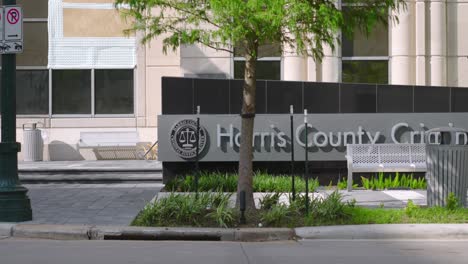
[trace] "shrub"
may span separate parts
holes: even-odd
[[[228,208],[228,204],[226,203],[222,203],[217,206],[212,212],[207,214],[206,217],[210,218],[212,220],[217,223],[218,226],[221,227],[228,228],[228,227],[233,225],[234,221],[234,211],[232,208]]]
[[[132,225],[143,226],[198,226],[211,225],[205,221],[205,217],[212,220],[220,227],[225,227],[232,224],[234,217],[234,211],[229,206],[229,202],[230,194],[205,192],[199,194],[198,198],[194,195],[171,194],[167,197],[159,199],[155,202],[148,205],[143,209],[132,223]]]
[[[264,198],[260,200],[260,208],[264,210],[269,210],[274,206],[279,204],[279,199],[281,195],[281,193],[277,193],[279,192],[272,194],[268,194],[263,197]]]
[[[278,204],[271,207],[270,210],[265,211],[263,215],[262,216],[261,220],[265,225],[266,226],[271,226],[275,227],[284,226],[288,224],[291,217],[290,215],[290,211],[288,207],[284,205],[278,205]]]
[[[459,200],[455,195],[454,193],[450,192],[447,198],[446,204],[446,208],[449,210],[453,211],[461,207],[461,204]]]

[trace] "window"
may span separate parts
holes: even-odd
[[[96,69],[94,70],[52,70],[52,114],[57,115],[111,115],[134,114],[134,69]]]
[[[133,114],[134,110],[133,78],[133,70],[95,70],[95,110],[96,114]]]
[[[52,114],[91,114],[91,70],[54,70],[52,77]]]
[[[278,44],[270,44],[259,47],[259,58],[257,62],[257,79],[272,80],[281,80],[281,46]],[[242,56],[243,52],[241,48],[234,48],[234,79],[244,79],[245,60]]]
[[[17,70],[16,75],[16,89],[17,115],[47,115],[49,111],[49,74],[48,70]]]
[[[347,38],[343,33],[342,40],[342,82],[359,83],[371,83],[388,84],[388,30],[386,26],[382,24],[376,24],[369,35],[367,35],[359,30],[356,29],[352,38]],[[350,8],[344,5],[343,9]]]
[[[343,60],[342,65],[342,81],[345,83],[367,83],[388,84],[388,61],[384,60]]]
[[[257,79],[262,80],[281,80],[281,60],[273,61],[267,61],[261,60],[257,62]],[[244,79],[245,63],[244,59],[239,61],[235,60],[234,63],[234,79]]]

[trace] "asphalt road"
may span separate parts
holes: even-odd
[[[396,264],[415,263],[428,264],[435,263],[466,264],[468,257],[468,241],[394,241],[374,240],[362,241],[320,240],[295,242],[289,241],[262,243],[208,242],[165,242],[143,241],[63,241],[0,239],[0,263],[5,264],[29,263],[40,264],[78,264],[89,263],[110,264],[133,263],[143,264],[147,263],[190,264],[201,263],[206,264],[233,263],[240,264],[244,263],[285,264],[304,263],[337,264],[341,263],[352,264]]]

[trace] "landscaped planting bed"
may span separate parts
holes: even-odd
[[[309,200],[308,209],[306,212],[305,181],[301,176],[295,176],[296,200],[291,199],[292,184],[290,175],[272,175],[257,172],[254,176],[253,186],[254,192],[271,193],[262,195],[259,208],[246,212],[247,224],[239,225],[240,214],[239,209],[235,207],[230,197],[237,191],[237,175],[225,173],[203,173],[199,174],[198,195],[195,194],[195,178],[192,174],[182,178],[177,178],[166,185],[165,191],[170,193],[161,196],[153,203],[148,204],[139,214],[131,225],[138,226],[159,226],[163,227],[179,226],[202,227],[293,227],[327,225],[423,223],[468,223],[468,209],[460,208],[457,200],[453,194],[449,195],[447,208],[436,207],[432,208],[419,207],[409,200],[405,208],[396,209],[382,208],[367,208],[356,206],[356,200],[344,202],[343,194],[338,191],[346,188],[347,181],[338,181],[336,186],[329,185],[323,187],[336,190],[327,196],[316,195]],[[426,183],[424,178],[416,178],[411,174],[402,174],[396,173],[391,176],[380,173],[377,177],[361,178],[361,184],[354,184],[354,188],[361,188],[370,190],[395,189],[426,189]],[[313,193],[319,186],[318,179],[309,179],[309,193]]]
[[[392,209],[380,208],[374,209],[358,207],[354,201],[344,202],[342,194],[336,191],[325,198],[309,199],[309,213],[306,213],[305,195],[298,195],[295,201],[290,200],[288,205],[279,202],[280,193],[265,196],[261,202],[261,208],[246,212],[247,224],[240,226],[239,221],[240,217],[239,210],[229,205],[229,199],[232,194],[207,192],[199,193],[198,197],[194,194],[172,194],[147,205],[133,221],[132,225],[139,226],[161,226],[165,227],[176,226],[209,227],[292,227],[326,225],[378,224],[417,223],[468,223],[468,209],[460,208],[455,197],[451,194],[448,199],[448,204],[446,208],[437,207],[433,208],[422,208],[409,201],[407,207],[400,209]]]

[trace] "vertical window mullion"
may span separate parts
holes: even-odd
[[[48,101],[49,105],[49,118],[52,118],[52,97],[53,99],[52,92],[52,80],[53,76],[52,73],[52,69],[49,69],[49,103]]]
[[[135,67],[133,70],[133,113],[135,117],[136,125],[137,128],[138,126],[138,102],[139,104],[137,90],[136,88],[138,84],[137,71],[137,70]]]
[[[92,69],[91,72],[91,113],[92,117],[95,117],[95,69]]]

